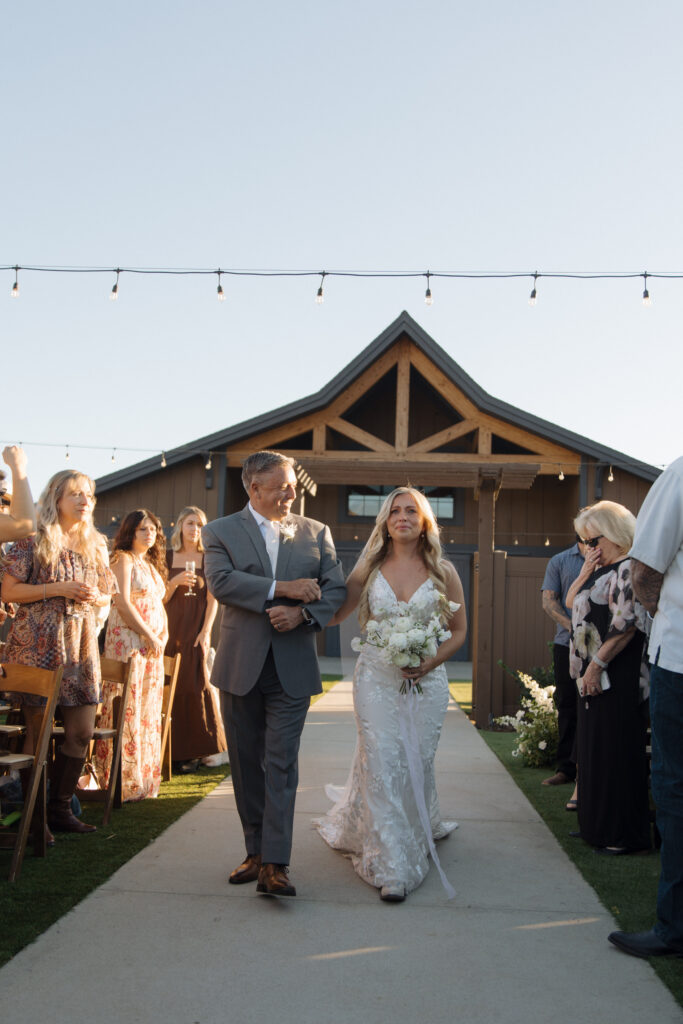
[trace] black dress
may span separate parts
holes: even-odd
[[[572,677],[577,680],[582,676],[602,643],[636,626],[634,638],[610,661],[608,671],[610,687],[597,696],[579,698],[577,729],[578,793],[578,819],[582,838],[595,847],[613,847],[635,850],[649,849],[651,844],[646,746],[647,706],[647,666],[643,659],[645,612],[636,600],[632,590],[629,558],[598,569],[577,595],[573,603],[570,663]]]

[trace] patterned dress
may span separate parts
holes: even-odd
[[[595,654],[604,642],[620,635],[635,626],[636,630],[631,640],[610,662],[607,671],[610,686],[597,696],[579,697],[577,726],[578,798],[578,818],[582,839],[596,847],[618,847],[636,851],[650,848],[650,830],[646,748],[647,692],[647,664],[643,659],[645,611],[636,600],[632,589],[629,558],[598,568],[575,597],[572,609],[572,632],[570,650],[570,672],[575,681],[582,677]]]
[[[82,604],[60,597],[48,597],[47,599],[19,605],[2,657],[8,662],[52,670],[64,664],[64,672],[59,701],[60,706],[73,707],[99,703],[101,681],[98,650],[96,610],[92,604]],[[4,557],[3,571],[23,583],[40,586],[56,582],[72,581],[87,582],[97,586],[102,593],[113,595],[118,589],[115,578],[106,565],[89,563],[80,553],[67,548],[60,549],[56,565],[48,566],[38,563],[34,556],[35,539],[31,537],[16,542]],[[41,697],[22,697],[24,703],[37,706],[43,702]]]
[[[164,682],[163,654],[152,656],[145,645],[148,641],[125,624],[115,606],[108,621],[104,653],[106,657],[125,662],[134,658],[133,676],[125,718],[122,752],[122,800],[135,801],[158,795],[161,778],[161,718]],[[146,560],[133,555],[130,596],[132,604],[155,635],[163,633],[166,628],[166,616],[163,601],[165,586],[156,569]],[[108,784],[111,761],[111,743],[101,740],[96,746],[94,764],[102,787]],[[102,685],[102,713],[100,725],[107,728],[113,725],[113,699],[121,693],[121,687],[105,680]]]

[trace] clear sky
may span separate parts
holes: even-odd
[[[0,263],[50,266],[342,270],[682,272],[681,105],[683,12],[680,3],[585,0],[563,5],[532,2],[437,0],[425,6],[396,0],[349,0],[345,3],[122,0],[114,5],[40,0],[6,9],[0,52],[0,74],[4,99]],[[114,276],[20,273],[20,298],[10,298],[14,272],[0,273],[1,361],[0,442],[25,442],[35,492],[64,464],[64,444],[103,446],[105,451],[72,449],[70,464],[96,476],[316,392],[405,309],[484,389],[500,399],[642,460],[663,466],[681,453],[683,280],[650,280],[651,308],[641,305],[642,281],[539,281],[537,306],[527,305],[532,281],[432,281],[433,307],[424,305],[425,280],[328,279],[322,307],[313,302],[320,279],[223,278],[226,302],[216,302],[216,278],[121,276],[118,302],[107,301]]]

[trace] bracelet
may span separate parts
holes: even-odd
[[[597,655],[593,655],[591,660],[597,664],[601,669],[606,670],[609,663],[601,659]]]

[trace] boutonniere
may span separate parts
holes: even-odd
[[[297,523],[292,519],[286,519],[280,523],[280,537],[281,541],[285,541],[293,539],[297,529]]]

